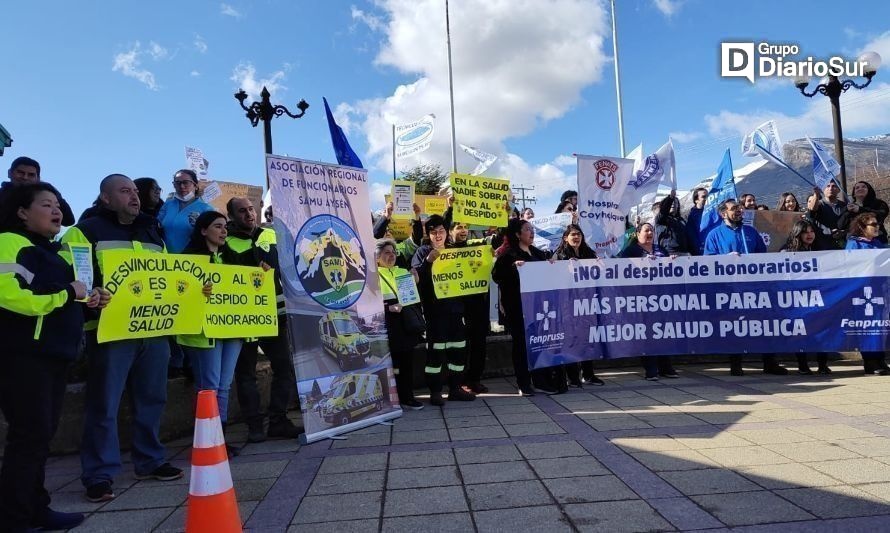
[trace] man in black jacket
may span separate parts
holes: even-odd
[[[8,171],[8,175],[9,181],[0,183],[0,205],[2,205],[11,188],[17,185],[40,182],[40,165],[36,160],[23,156],[14,159]],[[61,211],[63,216],[61,222],[63,226],[72,226],[75,222],[75,218],[69,204],[64,200],[59,192],[53,188],[59,201]]]

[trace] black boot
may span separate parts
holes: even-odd
[[[763,359],[763,371],[765,374],[780,375],[788,375],[788,370],[777,362],[774,355],[766,355],[762,357]]]
[[[743,376],[744,374],[742,364],[742,360],[741,356],[737,356],[733,355],[735,356],[730,356],[730,376]]]
[[[247,420],[247,424],[248,430],[247,443],[258,443],[266,441],[266,434],[264,430],[262,416]]]
[[[798,368],[798,374],[805,375],[812,375],[812,371],[808,365],[807,356],[806,354],[797,354]]]
[[[874,375],[876,368],[876,360],[872,359],[863,359],[863,363],[864,373],[867,375]]]
[[[449,388],[448,401],[473,401],[476,399],[476,395],[462,388],[461,384],[463,381],[463,374],[458,372],[453,372],[449,377]]]
[[[437,373],[426,373],[425,376],[427,385],[430,391],[430,404],[434,406],[443,406],[445,402],[442,396],[442,385],[441,372]]]
[[[817,354],[817,360],[818,368],[817,373],[821,375],[826,375],[831,374],[831,370],[828,366],[828,354]]]

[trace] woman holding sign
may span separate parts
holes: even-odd
[[[201,333],[192,335],[178,335],[175,340],[181,346],[191,362],[194,370],[194,382],[196,390],[216,390],[220,419],[225,429],[227,420],[227,411],[229,392],[234,376],[235,368],[243,341],[242,339],[210,339]],[[206,211],[197,217],[192,235],[183,253],[208,256],[212,264],[223,264],[248,265],[249,261],[241,261],[238,255],[226,246],[227,228],[227,218],[221,213],[214,211]],[[203,287],[205,296],[211,297],[213,288],[209,283]],[[227,445],[230,455],[237,455],[239,450]]]
[[[636,230],[636,242],[630,244],[618,254],[618,258],[638,258],[647,257],[651,259],[668,257],[668,253],[655,242],[655,230],[651,223],[645,222],[639,225]],[[675,378],[679,377],[673,367],[669,356],[641,356],[645,372],[645,379],[651,381],[657,381],[660,377]]]
[[[423,404],[414,398],[413,389],[413,351],[415,346],[421,342],[425,327],[423,315],[420,309],[420,299],[416,284],[416,274],[405,269],[396,266],[397,251],[395,241],[391,239],[380,239],[376,245],[376,255],[381,291],[383,295],[386,326],[399,400],[402,408],[417,410],[423,409]]]
[[[57,512],[49,508],[50,498],[44,486],[45,467],[51,441],[58,425],[66,386],[68,364],[78,356],[84,321],[83,311],[77,301],[85,301],[89,308],[103,308],[110,300],[109,292],[99,288],[88,296],[86,284],[75,280],[73,268],[60,254],[61,245],[53,240],[61,228],[62,215],[59,196],[50,184],[39,182],[11,188],[0,213],[0,288],[0,331],[4,344],[0,367],[0,407],[9,426],[0,480],[0,531],[24,531],[34,529],[67,529],[75,527],[84,520],[83,514]]]
[[[582,229],[576,224],[569,224],[564,232],[560,243],[555,252],[556,260],[565,260],[592,259],[598,258],[595,251],[587,245]],[[570,384],[578,388],[582,387],[582,377],[584,382],[600,386],[606,384],[594,374],[593,361],[585,361],[579,364],[572,364],[564,365]],[[579,365],[581,371],[579,376]]]

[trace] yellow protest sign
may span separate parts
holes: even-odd
[[[204,336],[215,339],[263,337],[276,336],[278,332],[277,311],[274,278],[274,270],[264,271],[260,268],[228,265],[211,265],[209,269],[218,274],[219,282],[213,285],[213,293],[208,300],[205,309]]]
[[[493,258],[492,248],[486,245],[458,248],[453,248],[442,250],[432,266],[432,276],[435,294],[437,298],[447,298],[474,294],[487,293],[492,266]]]
[[[510,212],[509,203],[511,193],[510,189],[509,180],[459,174],[450,174],[450,186],[454,193],[453,214],[453,220],[470,224],[488,227],[506,227]]]
[[[447,208],[447,199],[443,197],[433,196],[428,196],[424,203],[423,212],[429,216],[434,214],[443,215]]]
[[[444,215],[447,206],[445,197],[441,196],[432,195],[414,194],[414,200],[421,208],[421,219],[425,220],[433,214]],[[395,240],[399,241],[404,240],[411,236],[412,227],[411,220],[399,219],[393,218],[388,225],[388,229]],[[392,201],[392,195],[387,193],[384,197],[387,203]]]
[[[200,256],[135,252],[131,250],[111,250],[104,253],[102,259],[102,271],[104,275],[104,286],[112,295],[111,303],[101,312],[98,329],[98,342],[102,343],[110,341],[171,335],[200,333],[203,325],[205,298],[202,293],[202,287],[207,281],[218,283],[217,275],[209,268],[209,257]]]

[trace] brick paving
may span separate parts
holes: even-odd
[[[517,397],[509,379],[487,380],[491,393],[471,402],[407,412],[391,426],[378,424],[350,434],[348,440],[328,440],[304,446],[282,440],[250,445],[230,463],[246,530],[262,532],[516,531],[520,530],[629,532],[634,531],[890,531],[890,378],[862,376],[860,364],[836,363],[832,376],[766,376],[752,370],[743,378],[733,378],[719,364],[680,366],[681,378],[649,383],[631,369],[602,372],[606,386],[586,388],[555,396]],[[172,483],[136,481],[127,469],[114,486],[119,498],[101,505],[84,501],[77,456],[51,458],[46,481],[57,509],[90,513],[78,531],[183,531],[188,478]],[[169,443],[173,463],[188,468],[189,441]],[[245,427],[234,425],[230,441],[244,441]]]

